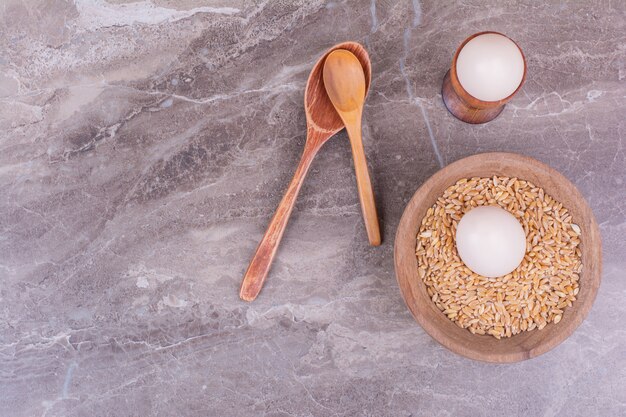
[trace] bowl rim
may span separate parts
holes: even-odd
[[[488,152],[474,155],[457,160],[438,171],[419,187],[405,207],[396,232],[394,243],[394,265],[396,278],[404,301],[414,318],[431,337],[451,351],[468,358],[481,361],[499,363],[510,363],[532,358],[547,352],[557,346],[571,335],[587,316],[596,297],[601,280],[602,253],[599,227],[587,202],[575,186],[567,178],[551,167],[530,157],[514,153],[498,152]],[[485,351],[466,341],[469,339],[464,335],[465,340],[449,335],[450,326],[444,324],[447,330],[442,328],[441,316],[454,327],[457,335],[461,332],[467,332],[478,346],[478,339],[489,344],[502,342],[487,342],[486,338],[498,340],[490,336],[475,335],[455,325],[429,300],[423,305],[417,304],[410,279],[415,278],[418,264],[415,255],[415,237],[421,223],[420,217],[414,230],[406,230],[413,221],[413,213],[420,207],[419,202],[432,197],[434,185],[448,178],[450,172],[463,171],[464,167],[479,164],[496,164],[509,165],[510,163],[536,170],[537,174],[565,188],[575,202],[576,209],[583,212],[585,220],[584,225],[578,224],[586,231],[581,238],[581,246],[583,253],[583,264],[581,292],[588,292],[584,297],[579,293],[574,305],[579,303],[566,320],[567,309],[560,323],[554,326],[563,326],[552,332],[546,332],[548,337],[534,337],[540,342],[530,344],[509,342],[516,350],[509,352]],[[528,334],[521,339],[529,340],[537,329],[500,340],[506,343],[521,335]],[[452,186],[458,179],[484,175],[472,175],[468,173],[449,180]],[[406,267],[407,259],[415,259],[414,267]],[[545,184],[532,180],[536,185],[545,189]],[[412,235],[413,246],[409,248],[408,241]],[[418,277],[417,286],[424,285]],[[530,179],[517,176],[523,180]]]

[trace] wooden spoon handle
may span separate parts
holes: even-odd
[[[355,119],[346,123],[346,129],[350,140],[355,169],[357,185],[362,212],[367,233],[370,244],[378,247],[381,243],[381,236],[374,196],[367,165],[361,134],[361,117],[356,117]]]
[[[253,301],[259,293],[267,276],[286,227],[300,189],[304,179],[314,157],[319,149],[319,145],[314,143],[316,141],[307,139],[307,142],[299,164],[289,185],[275,213],[268,226],[266,231],[246,272],[240,290],[240,298],[246,301]]]

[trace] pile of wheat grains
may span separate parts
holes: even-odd
[[[574,302],[579,290],[579,274],[582,269],[579,226],[572,222],[572,217],[566,208],[532,183],[521,179],[495,176],[491,178],[480,178],[462,179],[447,189],[424,216],[417,238],[416,254],[418,259],[419,274],[426,286],[429,295],[438,308],[459,326],[477,334],[489,334],[499,339],[537,328],[541,330],[549,323],[557,323],[561,320],[564,309]],[[461,260],[456,249],[455,238],[457,224],[463,215],[474,207],[484,205],[499,206],[513,214],[521,223],[525,231],[527,242],[526,254],[520,265],[511,273],[501,277],[489,278],[473,273]]]

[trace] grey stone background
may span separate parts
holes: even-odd
[[[0,6],[0,416],[626,416],[625,237],[626,1],[469,1],[163,0],[132,2],[125,0],[4,0]],[[603,232],[604,279],[590,316],[569,340],[537,359],[510,365],[494,365],[465,360],[435,343],[414,321],[403,304],[395,279],[392,260],[393,236],[404,206],[415,190],[442,166],[463,157],[485,151],[510,151],[532,156],[558,169],[579,187],[591,205]],[[344,40],[358,40],[368,48],[373,64],[372,86],[365,111],[364,138],[384,229],[384,245],[369,248],[361,218],[347,137],[342,133],[325,145],[312,166],[265,288],[254,304],[239,301],[238,289],[243,273],[296,165],[304,142],[303,90],[310,68],[327,47]],[[519,42],[528,60],[529,80],[497,120],[482,126],[463,125],[446,112],[440,97],[441,81],[461,40],[480,30],[500,30]]]

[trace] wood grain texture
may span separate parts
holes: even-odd
[[[542,163],[526,156],[507,153],[487,153],[464,158],[449,165],[435,174],[418,189],[408,204],[402,216],[395,238],[394,257],[397,280],[404,300],[417,322],[437,341],[454,352],[472,359],[496,363],[514,362],[532,358],[547,352],[569,337],[587,316],[595,299],[601,279],[601,241],[599,229],[593,214],[585,199],[571,182],[557,171]],[[567,307],[559,324],[549,324],[542,330],[529,331],[499,340],[487,335],[475,335],[457,326],[442,313],[429,298],[425,285],[418,275],[418,263],[415,253],[417,232],[427,209],[433,205],[446,188],[452,185],[459,179],[473,177],[490,177],[494,175],[515,177],[533,182],[569,209],[575,223],[581,227],[581,245],[583,269],[580,275],[580,291],[572,307]]]
[[[465,39],[456,51],[453,59],[451,67],[444,77],[442,85],[442,98],[448,110],[458,119],[465,122],[473,124],[479,124],[489,122],[498,116],[503,110],[505,105],[521,88],[525,81],[527,72],[527,67],[525,57],[522,50],[518,45],[524,64],[524,70],[522,79],[516,90],[510,95],[502,100],[494,101],[485,101],[477,99],[468,93],[462,86],[458,78],[456,68],[457,60],[460,52],[469,41],[478,36],[485,34],[497,34],[507,37],[502,33],[490,31],[487,31],[474,34]]]
[[[323,71],[323,80],[329,97],[346,128],[350,141],[355,170],[358,191],[363,218],[370,244],[376,246],[381,245],[381,235],[373,190],[368,170],[366,157],[362,140],[362,115],[365,98],[365,78],[362,65],[356,56],[347,50],[335,50],[327,57]]]
[[[336,45],[330,49],[317,61],[310,74],[305,88],[304,105],[307,123],[307,138],[302,156],[293,178],[288,187],[256,251],[244,276],[240,291],[240,298],[246,301],[252,301],[257,297],[269,272],[272,263],[285,230],[299,191],[312,161],[323,144],[344,127],[344,123],[338,115],[325,90],[322,73],[325,60],[329,53],[337,49],[344,49],[353,53],[360,61],[364,69],[366,94],[371,81],[371,66],[368,54],[360,44],[353,42],[344,42]]]
[[[349,121],[346,118],[346,127],[350,141],[355,170],[358,191],[362,213],[368,237],[369,243],[374,246],[379,246],[382,240],[375,200],[362,140],[361,121],[360,111],[354,121]]]

